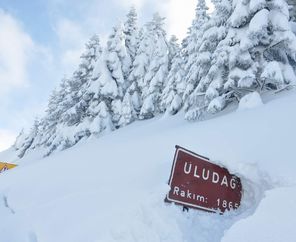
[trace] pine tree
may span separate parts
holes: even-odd
[[[185,84],[184,79],[185,75],[184,66],[184,61],[180,53],[178,54],[177,54],[173,60],[172,66],[168,76],[168,81],[162,95],[161,108],[163,111],[167,111],[169,114],[173,115],[177,113],[181,108],[183,104],[183,102],[182,98],[185,88]]]
[[[114,128],[111,115],[110,116],[110,111],[105,102],[103,101],[102,101],[98,104],[97,109],[97,114],[90,126],[90,130],[93,134],[97,135],[101,134],[105,132],[109,132],[113,130]]]
[[[122,24],[120,24],[113,29],[113,33],[110,36],[107,45],[107,50],[106,59],[107,67],[110,72],[113,79],[115,80],[118,91],[117,97],[112,100],[110,108],[112,111],[112,120],[116,127],[117,127],[121,116],[122,102],[125,93],[128,87],[129,87],[128,78],[131,66],[131,59],[128,53],[128,50],[126,44],[126,37],[124,32],[124,28]]]
[[[33,145],[34,141],[38,136],[40,132],[40,121],[36,118],[32,127],[29,133],[25,136],[21,133],[18,137],[18,147],[14,147],[17,148],[18,156],[20,158],[21,158],[26,154],[29,149],[33,149],[36,147]],[[20,139],[22,139],[21,142],[20,141],[19,143]]]
[[[132,109],[135,110],[137,118],[142,106],[141,91],[139,87],[138,83],[135,79],[131,84],[126,93],[129,93],[131,98],[131,101]]]
[[[137,13],[135,8],[133,5],[130,10],[127,16],[126,22],[124,24],[125,44],[129,55],[131,60],[131,63],[133,63],[134,59],[135,59],[138,41],[138,34],[137,17]]]
[[[220,43],[227,36],[228,30],[228,19],[231,13],[231,0],[215,0],[213,2],[215,6],[215,10],[210,19],[202,24],[201,28],[203,33],[197,48],[196,63],[191,70],[188,70],[186,88],[183,98],[185,103],[184,108],[186,112],[185,118],[190,121],[202,118],[203,114],[207,108],[208,103],[205,97],[208,85],[211,83],[215,71],[221,71],[214,67],[214,54]],[[219,85],[220,80],[216,78],[215,83]],[[206,8],[201,8],[201,11],[205,12]],[[211,93],[211,95],[215,95],[215,93]],[[221,58],[223,58],[222,54]]]
[[[53,91],[49,99],[45,117],[42,119],[44,119],[40,141],[38,146],[44,146],[46,149],[46,156],[50,155],[60,144],[63,139],[61,136],[62,127],[66,124],[67,120],[65,120],[65,113],[72,107],[71,96],[71,87],[70,89],[71,80],[67,78],[63,78],[59,87],[59,88]]]
[[[182,56],[181,50],[177,42],[176,36],[171,39],[169,46],[172,50],[170,52],[172,56],[172,60],[170,65],[170,69],[165,86],[165,87],[161,96],[161,108],[162,112],[167,111],[169,114],[174,115],[179,111],[183,104],[182,99],[183,93],[185,88],[185,84],[184,80],[185,76],[184,65],[184,60]]]
[[[25,133],[24,129],[22,129],[16,138],[16,139],[13,145],[13,148],[17,151],[21,148],[27,136]]]
[[[224,16],[228,14],[228,7],[229,9],[228,1],[216,1],[216,9],[210,19],[207,13],[208,9],[204,0],[198,2],[196,9],[196,17],[192,24],[187,41],[188,43],[185,52],[188,56],[185,66],[186,79],[186,88],[183,95],[184,107],[186,111],[186,120],[194,120],[200,116],[200,109],[202,106],[200,101],[201,95],[200,85],[205,82],[204,78],[208,72],[211,65],[212,54],[216,48],[221,39],[225,38],[225,26],[227,18]]]
[[[42,135],[39,145],[43,145],[47,147],[47,156],[57,149],[62,150],[74,145],[81,139],[91,134],[86,126],[87,125],[82,125],[91,97],[87,95],[86,88],[91,79],[95,64],[102,53],[102,50],[98,36],[94,34],[87,43],[84,53],[81,56],[81,61],[77,70],[74,72],[72,77],[67,79],[65,77],[62,81],[58,91],[54,91],[49,101],[48,105],[47,114],[44,118],[44,123]],[[68,129],[68,133],[64,131]]]
[[[148,35],[146,30],[142,28],[139,33],[139,39],[136,52],[135,58],[132,64],[132,66],[130,74],[128,79],[130,84],[128,91],[129,91],[132,97],[132,103],[137,113],[137,115],[139,114],[142,106],[143,101],[142,98],[142,89],[145,87],[144,78],[146,74],[147,70],[147,66],[148,66],[150,62],[151,44],[151,40]]]
[[[102,49],[100,45],[99,37],[94,34],[87,43],[84,53],[81,56],[81,61],[77,69],[64,85],[61,89],[61,91],[63,98],[59,104],[60,106],[59,120],[56,126],[54,126],[54,132],[48,141],[48,155],[56,149],[62,150],[74,145],[81,139],[90,135],[88,128],[83,124],[83,120],[85,120],[87,109],[91,98],[86,92],[88,84],[91,80],[95,64],[102,53]]]
[[[107,65],[107,60],[109,56],[108,50],[106,50],[96,63],[96,67],[90,82],[87,88],[86,94],[91,97],[88,108],[86,111],[86,118],[85,122],[90,123],[90,132],[98,135],[103,130],[113,130],[115,126],[117,126],[120,117],[115,117],[115,114],[119,112],[120,114],[121,106],[116,110],[114,110],[115,101],[119,101],[119,104],[121,104],[121,98],[119,95],[119,90],[118,85],[116,81],[113,77],[111,72]],[[101,128],[100,117],[111,119],[111,123],[109,126],[109,122],[110,121],[106,122],[108,127],[104,128]]]
[[[69,99],[71,108],[69,108],[65,114],[66,115],[65,120],[68,126],[76,125],[80,123],[84,117],[88,104],[88,98],[85,94],[87,85],[92,75],[94,69],[94,65],[97,60],[102,53],[102,50],[100,44],[99,37],[95,34],[89,41],[86,45],[86,50],[81,56],[81,62],[78,68],[74,73],[69,83],[70,89],[70,95],[71,95]]]
[[[145,119],[154,117],[157,114],[161,112],[160,107],[160,100],[163,87],[165,79],[168,73],[169,63],[169,56],[168,58],[169,49],[168,44],[166,38],[166,33],[163,28],[164,22],[164,18],[160,17],[159,14],[154,14],[152,21],[147,24],[147,30],[146,34],[151,44],[150,48],[151,48],[149,63],[144,79],[144,85],[142,91],[143,106],[142,106],[139,117],[141,119]]]
[[[202,43],[202,39],[205,31],[204,26],[209,21],[209,17],[207,13],[208,8],[204,0],[199,0],[196,9],[195,19],[193,20],[192,25],[189,30],[189,34],[186,41],[186,50],[185,48],[186,58],[185,69],[186,75],[185,79],[186,83],[186,89],[184,95],[185,100],[192,92],[199,82],[203,66],[200,66],[200,59],[201,57],[199,51]]]
[[[122,103],[122,109],[121,111],[122,115],[120,120],[119,123],[120,126],[125,126],[133,122],[137,118],[136,111],[134,108],[131,95],[130,92],[126,92],[125,96]]]
[[[119,96],[123,98],[123,95],[128,87],[128,84],[126,80],[130,70],[131,62],[130,56],[128,54],[128,50],[126,44],[126,37],[124,33],[124,27],[121,23],[118,26],[114,27],[112,32],[107,43],[107,53],[106,60],[107,66],[112,76],[116,82],[118,86],[119,90]]]

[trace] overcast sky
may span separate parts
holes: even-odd
[[[132,5],[136,6],[138,12],[140,25],[150,20],[153,13],[157,11],[166,18],[168,35],[175,34],[180,40],[186,35],[187,29],[190,25],[195,13],[196,0],[28,0],[1,0],[0,5],[0,114],[0,151],[10,146],[18,133],[23,127],[29,127],[35,117],[43,114],[48,97],[53,89],[65,75],[69,77],[78,63],[80,54],[84,47],[84,44],[91,35],[97,33],[104,42],[110,33],[111,28],[119,22],[125,20],[125,16]]]

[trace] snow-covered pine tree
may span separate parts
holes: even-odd
[[[106,131],[110,131],[114,129],[114,126],[112,122],[112,117],[111,104],[114,99],[112,92],[112,88],[115,93],[115,98],[117,95],[117,88],[114,80],[110,76],[106,82],[106,78],[103,82],[104,76],[103,74],[99,79],[94,79],[90,86],[89,86],[87,91],[92,97],[89,103],[88,110],[87,108],[85,120],[83,121],[88,128],[91,134],[93,134],[97,136],[101,134],[102,132]],[[114,84],[113,89],[108,81]],[[102,96],[102,87],[105,92]],[[107,92],[107,88],[111,88],[108,90]]]
[[[184,104],[184,108],[186,112],[185,118],[188,120],[195,120],[202,117],[201,116],[205,107],[204,102],[205,87],[210,81],[206,78],[211,66],[212,55],[221,40],[225,38],[227,31],[226,24],[231,11],[230,0],[216,0],[212,2],[215,4],[215,10],[212,14],[210,20],[206,14],[207,8],[203,1],[199,2],[197,9],[196,20],[192,23],[199,23],[198,15],[204,16],[201,20],[199,31],[199,36],[196,47],[196,55],[195,60],[193,57],[193,65],[189,65],[189,70],[187,65],[187,73],[186,84],[187,86],[183,96]]]
[[[208,112],[215,113],[222,110],[227,104],[233,100],[238,100],[248,92],[256,91],[260,92],[271,89],[276,90],[280,89],[290,84],[295,78],[294,67],[295,69],[296,40],[295,36],[291,31],[290,26],[288,22],[289,16],[287,3],[283,0],[265,0],[259,1],[253,0],[247,1],[243,0],[233,1],[231,14],[226,25],[227,29],[227,35],[225,39],[221,40],[212,56],[211,67],[204,81],[199,86],[200,90],[204,91],[203,102]]]
[[[125,126],[129,124],[135,120],[136,120],[137,116],[136,110],[135,110],[133,105],[131,93],[128,91],[127,91],[124,97],[122,104],[121,117],[119,123],[120,126]]]
[[[119,26],[114,27],[112,32],[107,43],[106,54],[106,59],[107,67],[112,77],[116,83],[118,96],[114,98],[111,104],[112,115],[112,119],[115,126],[117,126],[121,116],[122,102],[124,95],[126,91],[129,86],[128,77],[130,71],[131,65],[131,59],[128,53],[128,50],[126,44],[126,37],[124,32],[124,28],[122,24],[117,25]]]
[[[78,68],[74,73],[72,77],[69,82],[70,90],[70,96],[69,100],[71,108],[65,112],[65,120],[62,120],[69,126],[76,125],[80,123],[84,117],[88,104],[88,97],[85,93],[86,91],[86,87],[92,75],[94,69],[94,65],[102,53],[102,49],[100,45],[100,41],[98,36],[94,35],[89,41],[86,45],[86,50],[81,56],[81,62]]]
[[[137,20],[138,22],[136,8],[133,6],[132,6],[126,17],[128,17],[127,18],[124,24],[125,44],[132,63],[133,63],[134,59],[135,59],[138,41],[138,25]]]
[[[148,53],[149,59],[149,65],[146,73],[144,78],[144,82],[142,88],[142,96],[143,104],[140,112],[139,119],[146,119],[154,117],[157,114],[161,112],[160,107],[160,101],[161,95],[166,77],[167,77],[169,65],[169,49],[168,44],[166,38],[166,33],[163,28],[164,24],[164,19],[157,12],[153,17],[152,21],[146,25],[146,37],[149,41],[150,45],[150,53]]]
[[[202,38],[205,31],[204,26],[209,21],[209,17],[207,13],[208,8],[204,0],[199,0],[196,9],[195,18],[192,23],[192,25],[189,29],[189,34],[186,39],[186,48],[184,51],[186,54],[185,72],[186,74],[185,80],[186,84],[186,89],[184,95],[185,100],[192,92],[197,85],[200,79],[200,73],[203,72],[202,68],[205,67],[200,65],[200,56],[199,50],[202,43]]]
[[[129,76],[126,78],[130,81],[128,89],[127,88],[122,104],[121,109],[121,117],[119,121],[119,126],[124,126],[134,121],[137,117],[137,109],[139,113],[141,104],[140,103],[139,88],[135,80],[130,80],[130,73],[132,70],[133,65],[130,66]],[[139,35],[137,21],[137,15],[136,10],[133,5],[127,15],[127,19],[125,23],[126,46],[131,60],[131,64],[134,63],[136,56],[139,39]]]
[[[130,74],[128,78],[130,85],[128,89],[131,95],[132,99],[132,104],[137,113],[137,117],[140,112],[142,105],[143,101],[141,96],[142,94],[142,90],[145,86],[144,82],[144,78],[147,71],[147,66],[149,65],[150,59],[150,54],[152,51],[150,42],[151,40],[148,35],[146,29],[142,28],[139,32],[138,42],[137,46],[136,53],[134,60],[132,64],[131,70]]]
[[[46,156],[52,153],[60,144],[60,140],[62,140],[61,133],[61,128],[64,124],[64,113],[73,106],[70,100],[71,96],[70,79],[64,77],[61,82],[59,87],[53,91],[49,99],[48,104],[46,111],[46,115],[44,116],[41,128],[42,132],[39,133],[38,146],[45,148]]]
[[[131,59],[128,53],[128,50],[126,44],[126,37],[124,31],[124,27],[122,24],[118,24],[117,26],[113,28],[113,31],[109,37],[107,44],[107,48],[106,59],[107,66],[112,76],[116,82],[118,86],[119,92],[119,96],[123,98],[125,92],[128,86],[128,82],[126,80],[130,70],[131,64]]]
[[[88,67],[88,69],[92,70],[94,69],[94,65],[95,63],[101,55],[102,53],[102,49],[99,36],[95,34],[90,39],[86,44],[86,50],[84,54],[82,54],[82,58],[86,60],[86,64]]]
[[[111,107],[114,100],[118,99],[119,95],[118,87],[116,81],[112,76],[110,70],[107,66],[108,58],[110,57],[110,53],[106,47],[100,54],[97,58],[93,69],[92,74],[88,81],[85,85],[85,90],[83,95],[83,99],[87,101],[87,107],[84,113],[84,117],[80,124],[80,126],[85,128],[90,134],[98,135],[106,130],[113,130],[114,126],[112,122],[112,112]]]
[[[102,60],[104,54],[102,54],[97,63],[95,68],[93,72],[93,75],[87,85],[86,90],[84,96],[89,100],[88,102],[88,106],[85,112],[85,116],[83,122],[83,123],[88,124],[90,133],[95,134],[99,134],[101,129],[98,125],[93,124],[94,121],[98,116],[100,109],[99,110],[99,105],[102,99],[100,94],[101,88],[101,84],[99,81],[99,77],[101,77],[101,67],[103,62],[105,66],[105,64],[103,60]]]
[[[110,110],[103,99],[100,102],[95,108],[96,115],[92,121],[89,126],[89,130],[95,135],[103,134],[103,133],[112,131],[114,128],[114,124],[113,126]]]
[[[183,104],[182,99],[183,94],[185,87],[185,83],[184,79],[185,77],[184,64],[184,60],[182,56],[181,50],[177,42],[176,36],[171,39],[169,46],[171,50],[170,52],[172,56],[172,60],[170,65],[170,69],[165,86],[161,96],[161,111],[163,112],[167,111],[169,114],[174,115],[179,111]]]
[[[162,95],[161,108],[163,111],[167,111],[169,114],[173,115],[177,113],[182,107],[183,103],[182,99],[185,88],[185,84],[184,80],[185,76],[184,65],[184,61],[180,53],[178,53],[173,60],[171,69],[168,76],[168,81]]]
[[[89,104],[90,98],[86,93],[87,86],[90,81],[94,69],[94,65],[102,53],[102,49],[100,45],[99,37],[94,34],[87,43],[84,53],[81,56],[81,61],[77,70],[73,74],[73,75],[67,82],[67,89],[61,89],[66,94],[60,104],[63,110],[60,115],[59,121],[55,129],[55,133],[50,140],[50,144],[48,150],[48,155],[49,154],[56,149],[62,150],[74,145],[81,139],[90,135],[90,133],[87,126],[83,125],[83,121]]]
[[[53,90],[53,91],[49,99],[45,115],[42,120],[40,130],[42,130],[43,131],[38,133],[38,144],[35,145],[38,146],[42,146],[46,148],[46,149],[50,149],[52,142],[55,138],[57,134],[57,126],[61,121],[61,117],[62,113],[66,111],[68,107],[66,104],[67,104],[66,98],[69,94],[70,89],[69,88],[68,83],[69,85],[69,81],[67,78],[63,78],[58,89]]]
[[[47,107],[46,112],[46,123],[49,123],[46,125],[46,129],[49,130],[56,126],[60,119],[62,113],[66,111],[69,107],[66,105],[68,102],[65,97],[69,95],[70,90],[68,86],[69,82],[69,80],[65,78],[63,78],[60,84],[60,85],[59,89],[54,89],[49,98]]]
[[[136,117],[138,117],[138,115],[141,109],[142,103],[141,95],[141,91],[137,80],[133,80],[131,83],[131,84],[127,91],[130,95],[131,99],[131,104],[133,108],[131,109],[135,110],[136,114]]]
[[[27,135],[24,135],[24,132],[20,133],[20,134],[17,139],[14,147],[17,151],[17,153],[19,158],[22,158],[29,149],[34,149],[35,147],[33,144],[35,139],[39,136],[40,132],[40,121],[36,118],[32,127]]]
[[[16,139],[13,145],[13,148],[17,151],[22,148],[22,147],[27,136],[27,135],[24,130],[23,128],[21,131],[16,138]]]

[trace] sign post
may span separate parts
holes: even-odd
[[[11,169],[17,166],[18,165],[6,163],[0,162],[0,173],[2,173],[9,169]]]
[[[170,177],[169,184],[171,188],[166,197],[166,202],[173,202],[179,205],[191,208],[199,209],[210,212],[219,212],[223,213],[227,210],[237,209],[240,205],[242,194],[242,187],[240,178],[234,175],[230,174],[228,170],[213,163],[209,159],[179,146],[176,146],[176,150]]]

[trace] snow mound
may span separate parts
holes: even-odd
[[[246,95],[241,99],[239,103],[239,108],[237,109],[241,111],[243,110],[252,109],[260,106],[264,104],[263,103],[260,94],[257,92],[253,92],[251,93]]]

